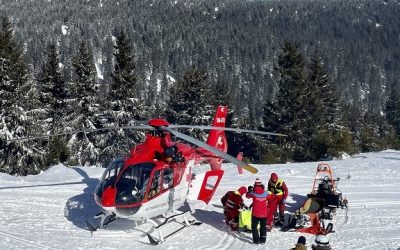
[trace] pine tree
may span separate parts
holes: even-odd
[[[75,70],[75,75],[71,92],[71,101],[73,108],[68,116],[69,123],[75,130],[88,129],[95,129],[98,124],[97,114],[99,113],[99,99],[97,94],[96,71],[93,56],[91,50],[87,47],[86,43],[82,42],[79,47],[77,54],[74,56],[72,64]],[[88,165],[96,164],[100,151],[95,145],[98,139],[95,134],[76,133],[68,142],[68,147],[71,154],[69,161],[71,164]]]
[[[383,136],[382,131],[383,121],[382,116],[383,115],[371,112],[366,112],[364,116],[360,133],[360,147],[362,152],[370,152],[382,150],[382,142]]]
[[[68,96],[66,85],[62,75],[62,71],[60,67],[60,63],[59,56],[56,45],[50,43],[46,62],[42,68],[38,81],[40,94],[39,98],[40,104],[44,111],[41,126],[43,130],[43,133],[56,133],[65,132],[64,128],[66,127],[65,116],[68,110],[66,103],[66,100]],[[47,155],[46,161],[48,165],[58,163],[67,159],[64,155],[68,155],[66,148],[66,137],[51,137],[47,149],[46,147]],[[59,152],[56,154],[52,153],[54,152]]]
[[[60,61],[58,52],[55,44],[50,44],[48,50],[47,60],[43,66],[38,80],[41,93],[40,100],[47,112],[48,113],[47,117],[52,119],[52,122],[50,124],[50,128],[53,132],[57,132],[62,131],[63,122],[62,117],[64,116],[66,109],[65,105],[65,101],[67,97],[67,90],[65,82],[62,75],[62,71],[60,67]]]
[[[169,94],[169,98],[167,102],[166,117],[169,122],[175,124],[198,125],[210,125],[213,111],[210,86],[207,80],[207,75],[206,71],[195,69],[194,68],[187,71],[183,77],[183,79],[175,83],[170,89]],[[190,133],[200,139],[204,139],[207,134],[203,131],[195,131]]]
[[[388,121],[395,129],[397,135],[400,137],[400,94],[399,94],[397,89],[393,86],[392,86],[388,99],[386,102],[385,107],[385,114]]]
[[[128,108],[128,105],[124,105],[123,101],[128,101],[131,99],[136,97],[136,91],[135,86],[136,82],[135,69],[135,65],[133,57],[133,52],[131,48],[130,41],[125,31],[123,29],[118,36],[117,36],[114,55],[115,61],[114,70],[112,73],[112,82],[109,94],[113,101],[120,102],[120,103],[112,107],[118,111],[122,111],[124,108]]]
[[[341,123],[343,126],[343,130],[345,133],[349,133],[349,137],[351,138],[351,147],[352,151],[349,152],[352,153],[356,153],[360,152],[361,136],[360,136],[363,123],[363,114],[360,108],[353,104],[341,104],[341,110],[340,119]]]
[[[400,95],[397,90],[393,84],[387,101],[386,102],[384,112],[385,110],[385,116],[387,120],[388,123],[394,131],[394,134],[392,140],[392,147],[395,149],[400,149]]]
[[[304,146],[306,140],[304,130],[308,115],[304,109],[306,105],[305,100],[307,88],[305,78],[305,61],[303,56],[299,50],[297,45],[285,40],[282,47],[282,51],[278,56],[278,61],[276,69],[280,77],[278,84],[279,87],[275,103],[267,102],[264,107],[264,128],[269,131],[279,132],[288,135],[282,143],[281,161],[286,161],[293,158],[296,160],[304,160]]]
[[[334,139],[344,134],[339,123],[339,107],[337,94],[335,90],[334,82],[330,78],[326,70],[323,66],[319,52],[317,49],[311,58],[311,62],[309,66],[309,71],[307,79],[307,84],[308,88],[305,100],[307,105],[305,108],[306,113],[310,114],[305,128],[306,134],[305,133],[306,142],[305,147],[306,159],[314,161],[333,156],[338,157],[341,151],[334,143],[339,141]],[[337,153],[334,149],[340,150]]]
[[[133,51],[131,47],[129,38],[123,29],[117,36],[114,48],[114,56],[115,60],[114,69],[111,75],[112,80],[108,95],[108,103],[102,113],[103,118],[102,125],[105,127],[117,127],[131,125],[135,124],[135,120],[142,120],[146,118],[146,108],[138,97],[138,92],[136,84],[137,79],[135,69],[136,68],[133,56]],[[119,155],[127,155],[135,142],[140,140],[142,136],[139,132],[130,130],[119,130],[117,131],[111,131],[103,134],[98,146],[102,150],[100,154],[100,161],[104,163]]]
[[[11,22],[6,16],[2,21],[2,28],[0,32],[0,171],[12,174],[23,175],[35,173],[40,169],[41,161],[41,156],[36,147],[36,144],[28,141],[6,141],[8,140],[20,137],[26,137],[30,131],[31,121],[27,112],[30,100],[26,98],[25,93],[29,91],[29,86],[27,65],[20,45],[15,41]]]

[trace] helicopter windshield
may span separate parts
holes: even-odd
[[[126,168],[116,185],[117,189],[116,200],[116,205],[126,205],[138,202],[142,200],[148,184],[150,175],[152,170],[156,165],[153,163],[138,163],[140,164],[133,165]]]
[[[95,192],[98,197],[102,197],[102,194],[105,189],[110,186],[114,185],[115,180],[124,165],[124,158],[119,158],[115,160],[107,167],[107,168],[100,179],[100,181],[96,188]]]

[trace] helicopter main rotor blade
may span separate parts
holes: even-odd
[[[169,128],[187,128],[191,129],[191,128],[195,129],[214,130],[218,130],[231,131],[238,132],[251,133],[269,135],[286,137],[287,135],[282,134],[278,133],[269,132],[253,130],[249,130],[236,128],[218,127],[212,126],[190,125],[170,125]]]
[[[37,135],[25,137],[8,139],[5,141],[15,141],[30,140],[35,139],[46,138],[55,136],[59,136],[72,134],[83,133],[91,133],[101,131],[115,130],[124,129],[141,129],[154,130],[154,127],[147,125],[139,125],[137,126],[129,126],[113,127],[109,127],[93,129],[86,129],[76,130],[68,132],[64,132],[51,134],[47,134]]]
[[[244,162],[240,161],[234,157],[209,145],[201,141],[187,135],[174,130],[168,127],[161,126],[160,129],[164,130],[169,132],[175,136],[185,140],[207,150],[220,157],[236,165],[241,167],[254,174],[258,172],[258,170],[254,167]]]

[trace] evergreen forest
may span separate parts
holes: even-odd
[[[265,137],[227,132],[230,154],[235,155],[242,150],[246,159],[255,163],[273,163],[293,161],[315,161],[339,158],[346,154],[400,148],[400,17],[400,2],[396,0],[296,0],[176,0],[172,1],[136,0],[79,0],[73,1],[49,0],[0,0],[0,166],[0,172],[18,175],[35,174],[59,162],[72,166],[106,165],[115,157],[127,155],[130,148],[144,139],[143,131],[115,129],[86,133],[78,131],[134,125],[154,117],[162,117],[175,124],[209,125],[217,105],[229,105],[228,126],[282,133],[288,137]],[[205,139],[207,134],[203,131],[186,131],[199,139]],[[17,140],[17,138],[36,137],[29,140]]]

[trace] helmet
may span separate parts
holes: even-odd
[[[273,182],[277,182],[278,180],[278,175],[276,173],[272,173],[270,178]]]
[[[317,244],[318,245],[327,245],[329,244],[329,240],[327,236],[323,235],[317,235],[315,239],[315,241]]]
[[[247,188],[243,186],[239,188],[238,191],[240,194],[241,195],[245,194],[246,192],[247,194]]]
[[[262,185],[262,183],[260,179],[258,178],[257,177],[254,184],[255,186],[258,185]]]
[[[171,146],[165,149],[165,154],[167,157],[171,157],[175,155],[173,154],[175,154],[177,150],[175,145],[173,146]]]

